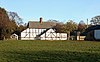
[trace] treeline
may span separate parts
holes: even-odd
[[[0,40],[7,39],[9,39],[12,34],[14,33],[18,35],[20,38],[21,30],[22,32],[25,28],[26,30],[26,24],[23,23],[22,18],[20,18],[16,12],[9,12],[5,10],[5,9],[0,7]],[[91,17],[90,23],[91,24],[87,25],[83,22],[85,21],[79,21],[81,22],[77,23],[72,20],[70,20],[65,23],[59,22],[56,20],[47,20],[51,22],[51,21],[57,23],[55,27],[53,28],[57,31],[55,32],[64,33],[68,33],[68,38],[72,35],[70,34],[74,34],[76,32],[80,32],[81,33],[85,31],[85,29],[89,27],[89,26],[96,25],[100,25],[100,16],[96,16],[92,18]]]
[[[25,28],[26,30],[26,25],[23,25],[22,17],[21,19],[16,12],[7,12],[4,8],[0,8],[0,40],[7,39],[9,39],[12,34],[14,33],[18,35],[20,38],[21,30],[22,32]],[[78,26],[78,24],[77,23],[71,20],[70,20],[64,24],[64,23],[59,22],[56,20],[47,20],[50,21],[57,23],[57,25],[53,28],[57,31],[55,32],[63,33],[61,32],[66,33],[68,33],[69,37],[71,35],[69,34],[75,30],[79,30],[82,31],[86,28],[82,28],[82,26],[86,26],[84,25],[86,24],[79,24],[79,26],[81,26],[79,29]]]
[[[100,25],[100,16],[98,16],[100,15],[96,16],[92,18],[91,18],[90,22],[87,18],[87,24],[84,23],[84,21],[81,21],[77,23],[72,20],[70,20],[65,23],[58,22],[57,20],[47,20],[50,21],[57,23],[57,25],[53,28],[57,30],[55,31],[58,32],[63,33],[61,32],[66,33],[68,34],[68,38],[70,38],[71,35],[75,35],[73,36],[78,35],[79,35],[79,34],[83,36],[86,35],[83,33],[87,31],[86,30],[87,28],[95,25],[96,27],[96,25]],[[88,23],[89,21],[89,25]]]
[[[67,33],[68,35],[68,39],[70,39],[70,36],[75,35],[73,36],[77,35],[77,32],[81,32],[81,33],[85,31],[86,27],[86,24],[82,21],[80,21],[77,25],[77,23],[71,20],[70,20],[65,23],[58,22],[56,21],[57,24],[54,28],[56,32],[61,33]],[[55,20],[51,20],[54,22],[55,22]]]
[[[22,25],[22,20],[18,15],[17,13],[13,12],[8,12],[3,8],[0,7],[0,40],[7,39],[9,39],[12,34],[15,33],[20,36],[20,32],[26,28],[24,27],[26,26]]]

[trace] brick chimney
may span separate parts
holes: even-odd
[[[42,17],[40,17],[40,22],[42,25]]]

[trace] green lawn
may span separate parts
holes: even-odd
[[[100,42],[92,42],[86,41],[88,42],[84,41],[86,42],[80,41],[37,41],[39,40],[35,41],[20,41],[22,40],[16,41],[11,40],[7,41],[7,40],[5,41],[0,41],[0,62],[100,62]]]

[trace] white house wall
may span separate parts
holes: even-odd
[[[67,34],[65,33],[56,33],[53,29],[49,29],[46,33],[44,33],[40,36],[40,40],[67,40]],[[28,28],[22,32],[21,33],[21,40],[35,40],[36,36],[40,34],[47,29],[30,29]]]
[[[54,30],[52,29],[48,30],[46,33],[46,37],[51,37],[49,38],[54,37],[52,38],[56,37],[56,34]]]
[[[45,33],[41,35],[41,40],[67,40],[67,34],[65,33],[57,33],[52,29],[49,30]]]
[[[47,29],[30,29],[28,28],[22,32],[21,33],[21,40],[35,40],[36,35],[38,35],[45,30]]]

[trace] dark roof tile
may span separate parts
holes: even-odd
[[[51,22],[45,22],[39,23],[41,22],[30,21],[28,24],[28,28],[32,28],[41,29],[45,28],[43,29],[51,28],[57,25],[55,24],[57,23]]]

